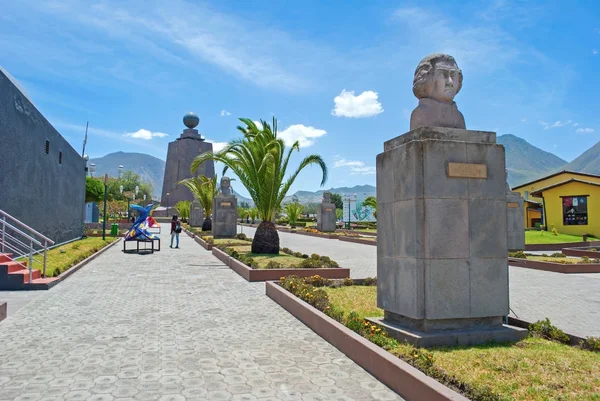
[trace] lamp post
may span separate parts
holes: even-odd
[[[168,191],[166,194],[166,214],[167,218],[169,216],[169,212],[168,210],[169,206],[168,205],[169,201],[169,197],[170,193]]]
[[[93,175],[96,169],[96,164],[94,163],[90,163],[89,168],[90,175],[93,179]]]
[[[120,185],[119,189],[120,191],[121,196],[123,193],[123,189],[124,189],[123,185]],[[129,205],[128,203],[127,212],[129,209]],[[128,222],[129,220],[129,215],[128,217]]]
[[[104,203],[103,222],[102,239],[105,240],[106,221],[107,217],[107,201],[108,189],[107,191],[108,174],[105,174],[104,185]]]

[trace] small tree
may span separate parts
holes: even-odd
[[[176,203],[174,207],[178,212],[182,220],[188,220],[190,216],[191,204],[191,202],[187,200],[183,200]]]
[[[255,220],[258,216],[258,209],[254,207],[249,209],[249,216],[253,225],[255,222]]]
[[[370,207],[373,209],[373,215],[376,219],[377,215],[377,200],[376,198],[372,196],[369,196],[362,202],[363,206]]]
[[[187,186],[195,197],[200,203],[204,209],[205,219],[202,225],[202,231],[208,231],[212,229],[212,222],[210,217],[212,212],[212,204],[214,196],[218,193],[217,178],[216,174],[213,178],[209,178],[203,175],[199,175],[199,176],[186,179],[179,182],[178,184],[182,184]]]
[[[240,217],[240,221],[243,222],[246,217],[248,217],[249,214],[248,209],[244,208],[245,207],[238,206],[237,208],[238,216]]]
[[[291,227],[295,227],[296,223],[302,212],[303,206],[303,205],[297,202],[290,202],[292,203],[287,203],[284,208],[285,211],[288,217],[289,221]]]
[[[330,193],[331,197],[330,198],[332,203],[334,203],[336,207],[336,209],[343,209],[343,200],[340,194],[336,193]]]
[[[99,180],[95,179],[91,177],[86,177],[86,197],[85,202],[98,202],[102,200],[104,195],[104,187],[103,183]]]

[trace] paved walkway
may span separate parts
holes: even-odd
[[[526,321],[536,321],[548,317],[552,323],[567,332],[581,337],[600,336],[600,274],[562,274],[515,267],[510,267],[510,306],[517,316]],[[305,253],[317,253],[331,257],[342,266],[351,269],[351,277],[356,278],[375,277],[377,273],[376,264],[376,247],[374,246],[288,233],[280,232],[281,246]],[[242,231],[252,237],[256,229],[244,226]],[[239,226],[237,231],[241,231],[243,227]]]
[[[185,235],[181,235],[181,249],[168,249],[167,235],[163,235],[163,250],[153,255],[141,256],[121,253],[120,243],[54,288],[39,295],[0,323],[0,400],[138,400],[142,401],[161,400],[396,400],[401,399],[295,318],[264,295],[264,283],[248,283]]]

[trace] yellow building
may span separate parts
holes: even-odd
[[[562,171],[513,188],[513,191],[520,192],[526,201],[527,209],[525,216],[525,228],[535,227],[535,222],[540,223],[550,229],[554,227],[561,233],[579,235],[586,233],[600,237],[600,176],[596,175],[566,171]]]

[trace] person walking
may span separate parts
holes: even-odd
[[[177,215],[173,215],[173,217],[171,223],[171,229],[170,233],[171,235],[170,248],[173,248],[173,243],[174,237],[176,240],[176,244],[175,248],[179,248],[179,234],[182,230],[180,223],[178,219]]]

